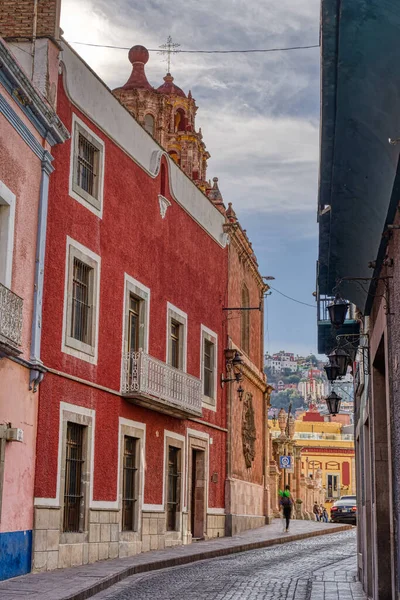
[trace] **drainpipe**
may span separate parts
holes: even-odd
[[[31,348],[30,361],[32,366],[30,372],[30,384],[29,389],[36,393],[38,386],[43,379],[45,371],[40,357],[41,348],[42,312],[45,250],[46,244],[48,204],[49,181],[50,175],[54,169],[51,164],[53,158],[48,151],[44,150],[41,166],[42,167],[40,190],[38,218],[36,247],[35,268],[34,296],[33,303],[33,313],[31,337]]]

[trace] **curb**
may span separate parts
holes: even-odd
[[[224,548],[220,548],[213,550],[209,550],[186,556],[166,558],[143,564],[133,565],[122,570],[120,572],[105,578],[101,581],[79,592],[69,596],[65,596],[63,600],[86,600],[116,584],[117,583],[133,575],[159,570],[172,567],[185,565],[199,561],[273,546],[304,539],[337,533],[352,529],[352,525],[341,525],[329,531],[323,530],[314,531],[266,540],[245,543]]]

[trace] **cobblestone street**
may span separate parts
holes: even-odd
[[[289,543],[278,546],[200,562],[183,567],[177,567],[147,574],[133,576],[95,596],[95,600],[173,600],[183,598],[187,600],[260,600],[265,599],[284,600],[362,600],[366,598],[362,591],[361,586],[356,580],[356,531],[351,531]]]

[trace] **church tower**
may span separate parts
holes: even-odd
[[[190,91],[187,96],[184,91],[175,84],[172,76],[169,71],[164,78],[164,83],[155,89],[148,81],[145,72],[145,65],[149,59],[149,51],[144,47],[136,44],[129,52],[128,56],[132,66],[132,72],[124,86],[112,91],[119,100],[166,151],[204,193],[210,187],[206,179],[207,161],[210,156],[204,144],[201,129],[196,132],[195,123],[195,117],[198,109]]]

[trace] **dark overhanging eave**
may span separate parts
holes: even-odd
[[[375,275],[368,266],[369,261],[381,261],[385,243],[381,235],[391,218],[389,204],[397,204],[398,186],[395,181],[397,169],[398,148],[388,144],[388,138],[400,135],[400,79],[389,77],[394,65],[400,62],[399,32],[400,28],[400,6],[378,0],[322,0],[322,25],[321,161],[319,191],[319,211],[329,205],[329,212],[319,217],[320,237],[318,286],[321,294],[331,294],[337,280],[343,277],[361,277],[370,278]],[[364,288],[353,282],[342,282],[340,292],[363,311],[368,310],[368,284]]]

